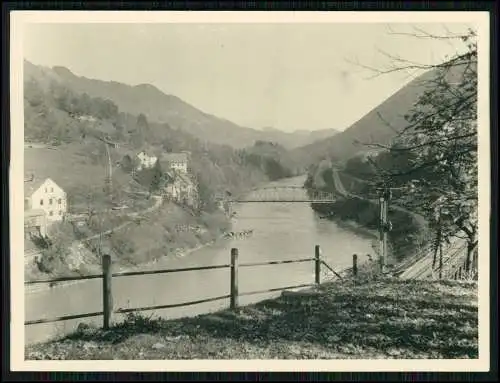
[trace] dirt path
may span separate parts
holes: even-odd
[[[154,205],[148,208],[138,212],[134,212],[126,214],[126,217],[131,218],[137,218],[138,216],[152,212],[160,207],[162,202],[162,197],[156,196],[152,196],[155,200]],[[102,235],[103,236],[108,235],[125,227],[131,224],[131,221],[127,221],[113,228],[108,230],[74,242],[76,243],[85,242],[98,238]]]
[[[81,249],[85,247],[84,243],[96,239],[100,236],[105,236],[122,229],[129,225],[133,223],[132,221],[127,221],[111,229],[101,233],[90,236],[81,240],[73,241],[70,247],[74,251],[81,251]],[[137,212],[130,213],[126,215],[130,218],[137,218],[138,216],[152,212],[156,210],[160,207],[163,200],[162,197],[156,196],[152,196],[155,200],[154,205],[148,208],[141,211]],[[39,285],[26,285],[25,288],[27,292],[34,292],[39,291],[50,288],[48,285],[43,287],[43,288]],[[79,283],[77,281],[73,283]]]

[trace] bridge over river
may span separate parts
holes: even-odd
[[[233,199],[229,199],[229,202],[234,203],[332,203],[336,201],[335,194],[331,192],[319,191],[307,191],[303,186],[293,185],[274,185],[254,189],[243,196]]]

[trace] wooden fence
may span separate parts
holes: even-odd
[[[25,325],[30,325],[63,321],[82,318],[103,316],[103,329],[110,329],[113,314],[123,314],[133,312],[155,310],[195,305],[230,298],[230,309],[234,309],[239,306],[238,297],[292,289],[316,286],[320,285],[321,266],[324,266],[338,277],[343,278],[321,259],[320,245],[315,245],[314,257],[299,259],[242,263],[238,263],[238,248],[232,248],[230,255],[230,264],[224,264],[184,268],[143,271],[122,272],[114,273],[112,271],[110,255],[103,255],[102,262],[102,274],[85,276],[54,278],[56,279],[27,281],[24,285],[43,284],[51,284],[55,282],[60,282],[95,279],[100,278],[103,284],[102,295],[102,311],[43,319],[25,321]],[[173,273],[230,268],[230,293],[226,295],[182,303],[160,305],[122,309],[115,310],[113,306],[113,295],[112,284],[113,278],[142,275]],[[314,262],[315,278],[314,283],[260,290],[240,293],[238,287],[238,269],[244,267],[253,267],[269,265],[278,265],[305,262]],[[357,275],[357,256],[353,255],[353,274]]]

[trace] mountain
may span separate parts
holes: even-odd
[[[189,172],[196,182],[200,198],[200,207],[208,211],[216,208],[215,196],[226,191],[237,194],[250,189],[259,184],[291,175],[291,170],[287,167],[285,155],[288,151],[283,146],[267,141],[256,141],[253,146],[239,149],[211,142],[203,142],[184,130],[174,129],[167,124],[149,121],[143,114],[136,116],[121,111],[111,100],[93,97],[85,93],[78,93],[67,87],[63,82],[44,77],[47,81],[38,81],[33,77],[26,76],[24,86],[24,127],[26,167],[26,175],[44,179],[48,177],[55,179],[65,189],[72,200],[83,207],[87,193],[94,194],[103,189],[106,177],[111,166],[114,190],[118,195],[131,179],[131,170],[138,152],[144,151],[159,158],[168,153],[189,153]],[[155,172],[136,173],[137,180],[145,187],[153,185]],[[114,144],[105,146],[102,141]],[[27,157],[26,152],[35,155]]]
[[[278,143],[289,149],[296,148],[303,146],[328,137],[332,137],[340,132],[334,129],[327,129],[310,131],[304,130],[298,130],[288,133],[272,127],[266,127],[261,130],[266,134],[266,139],[259,139],[262,141],[269,141]]]
[[[313,143],[292,150],[289,154],[296,161],[304,166],[315,164],[326,158],[331,158],[343,162],[356,155],[374,150],[374,148],[363,144],[371,143],[388,144],[393,137],[407,125],[404,115],[408,113],[419,98],[425,91],[433,78],[438,75],[437,70],[431,70],[421,75],[413,80],[369,112],[345,130],[331,137],[318,140]],[[447,74],[447,78],[450,83],[460,73],[460,69],[452,71],[455,67]]]
[[[122,112],[134,115],[144,114],[149,121],[168,124],[172,129],[180,129],[198,138],[199,140],[229,145],[236,148],[251,146],[256,140],[277,142],[287,148],[292,148],[302,146],[312,142],[320,136],[336,134],[334,130],[311,132],[299,132],[289,133],[274,129],[259,130],[240,126],[230,121],[204,112],[187,103],[175,96],[164,93],[154,86],[149,84],[144,84],[133,86],[112,81],[104,81],[78,76],[73,73],[67,68],[59,66],[51,68],[43,67],[24,61],[24,72],[25,82],[34,79],[48,87],[52,81],[60,82],[73,91],[80,93],[86,93],[90,96],[110,100],[114,102]]]

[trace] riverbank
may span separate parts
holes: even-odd
[[[326,177],[328,172],[321,173],[325,183],[322,187],[334,191],[339,198],[336,202],[329,204],[312,204],[312,208],[320,214],[338,222],[345,222],[351,226],[353,221],[362,228],[367,229],[369,233],[378,236],[379,222],[379,205],[376,201],[354,194],[352,190],[347,188],[342,179],[342,173],[330,168],[330,177]],[[392,226],[392,230],[388,234],[389,255],[387,261],[389,263],[399,263],[414,256],[427,246],[429,236],[428,225],[424,218],[417,214],[396,205],[389,206],[388,219]],[[315,188],[314,181],[321,175],[315,174],[308,177],[306,184],[311,188]],[[348,186],[354,187],[356,192],[360,192],[359,182],[354,186],[350,182]]]
[[[378,240],[379,236],[378,231],[363,226],[355,221],[349,220],[343,220],[337,219],[339,220],[335,220],[336,224],[340,227],[344,228],[362,236],[375,240]],[[331,216],[329,217],[325,217],[322,219],[335,219],[335,216]]]
[[[378,239],[378,233],[379,217],[378,206],[370,201],[355,197],[345,197],[332,204],[313,204],[313,209],[320,214],[328,216],[328,218],[347,226],[352,227],[370,236],[374,239]],[[395,263],[400,262],[409,257],[411,257],[425,247],[428,240],[428,235],[427,228],[417,221],[410,215],[400,210],[390,208],[388,217],[392,224],[392,230],[388,233],[389,251],[389,261]]]
[[[116,264],[113,267],[113,272],[126,272],[154,270],[156,266],[163,261],[172,257],[172,255],[164,255],[162,258],[141,264],[131,266],[127,266]],[[32,293],[44,291],[52,289],[59,288],[85,283],[86,279],[74,281],[49,283],[41,285],[36,284],[34,285],[25,285],[25,292]],[[174,256],[179,257],[183,257],[209,246],[215,245],[219,241],[224,240],[222,234],[217,240],[202,244],[190,249],[178,249]],[[51,279],[50,275],[43,278],[39,279]],[[100,270],[96,270],[96,274],[100,274]]]
[[[308,203],[244,203],[234,206],[238,218],[232,222],[230,231],[238,233],[253,232],[243,240],[235,238],[214,243],[207,239],[204,248],[193,252],[200,244],[196,243],[182,256],[176,257],[173,249],[164,253],[169,255],[156,263],[147,260],[150,268],[177,269],[225,264],[229,263],[230,248],[239,248],[239,263],[257,263],[271,261],[286,261],[313,257],[316,244],[321,247],[322,257],[334,272],[326,267],[322,268],[321,278],[323,282],[334,278],[334,274],[352,266],[352,254],[359,254],[358,264],[360,269],[363,262],[369,258],[364,255],[372,253],[371,240],[350,230],[340,227],[334,222],[319,219]],[[230,269],[203,270],[181,273],[171,273],[166,277],[162,275],[135,276],[113,279],[113,297],[115,310],[166,305],[182,305],[174,308],[152,310],[155,315],[170,319],[197,315],[222,309],[229,305],[228,300],[212,301],[206,303],[187,306],[182,304],[227,295],[230,284]],[[102,311],[102,281],[96,279],[80,285],[54,289],[38,294],[26,294],[25,309],[25,320],[30,321]],[[261,267],[242,267],[239,273],[240,304],[243,306],[274,297],[279,293],[270,290],[287,288],[291,286],[314,283],[315,277],[314,262],[286,263]],[[45,341],[51,338],[59,338],[74,331],[80,323],[92,323],[98,326],[103,322],[99,318],[70,320],[26,327],[27,344]],[[176,223],[171,215],[163,214],[160,220],[139,228],[141,233],[149,238],[166,234],[162,223],[169,224],[175,231]],[[144,269],[145,262],[135,265],[122,265],[137,270]],[[300,184],[300,180],[284,180],[285,186],[296,182]],[[249,294],[258,291],[271,291],[263,294]],[[122,321],[122,315],[117,315],[113,320]],[[165,238],[162,244],[172,248]]]
[[[98,239],[94,239],[95,243],[90,243],[90,247],[102,247],[103,251],[111,255],[113,268],[120,271],[131,270],[137,270],[154,267],[158,262],[168,257],[181,257],[215,243],[227,231],[231,228],[232,222],[221,212],[203,213],[199,216],[193,216],[179,207],[171,204],[167,204],[159,209],[150,213],[139,222],[131,222],[120,230],[113,232],[100,243]],[[25,280],[52,279],[62,277],[93,275],[101,273],[101,262],[97,254],[84,246],[68,246],[69,251],[56,257],[49,253],[47,255],[53,257],[44,263],[53,265],[52,272],[43,272],[33,265],[31,272],[25,272]]]
[[[80,326],[79,330],[60,340],[28,346],[24,351],[27,360],[95,360],[226,359],[369,359],[466,359],[478,357],[478,328],[477,283],[440,281],[402,281],[395,278],[352,282],[347,281],[324,284],[316,291],[283,294],[277,298],[264,301],[234,310],[224,310],[195,317],[169,320],[132,315],[108,331],[88,326]]]

